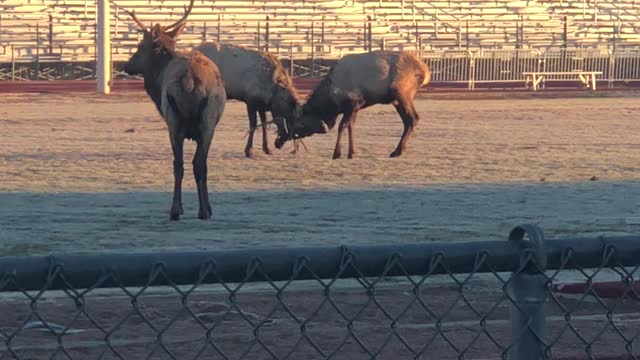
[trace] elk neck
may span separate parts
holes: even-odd
[[[154,102],[160,111],[161,106],[161,95],[163,78],[164,72],[169,63],[175,55],[174,52],[164,48],[160,53],[148,57],[145,63],[144,72],[143,74],[145,89],[147,93]]]
[[[328,76],[321,81],[319,85],[315,88],[307,101],[303,106],[303,113],[312,113],[320,115],[325,120],[331,119],[336,117],[339,115],[340,111],[339,107],[335,100],[331,95],[331,82]]]

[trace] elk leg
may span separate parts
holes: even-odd
[[[419,117],[416,111],[412,100],[404,98],[400,98],[394,105],[403,122],[404,126],[404,130],[400,140],[396,148],[390,155],[390,157],[397,157],[401,156],[406,149],[407,143],[413,131],[419,120]]]
[[[259,108],[258,109],[258,113],[260,117],[261,121],[262,130],[262,134],[263,152],[268,155],[272,155],[272,153],[268,146],[267,125],[266,113],[265,108],[261,107]]]
[[[184,137],[176,131],[172,131],[170,134],[170,138],[174,157],[173,165],[174,171],[174,187],[173,200],[170,212],[170,220],[179,220],[180,216],[184,213],[181,199],[182,187],[182,182],[184,173],[183,160],[183,149]]]
[[[193,161],[193,172],[198,192],[199,206],[198,218],[203,220],[210,219],[212,215],[212,213],[208,198],[207,175],[207,158],[213,135],[213,131],[209,134],[202,134],[202,139],[197,142],[197,146]]]
[[[338,128],[338,133],[333,155],[333,159],[337,159],[341,157],[341,140],[342,134],[344,130],[349,124],[351,118],[354,113],[353,108],[349,108],[343,115]]]
[[[355,148],[354,135],[354,128],[357,117],[358,112],[354,112],[349,122],[348,127],[348,134],[349,144],[348,155],[348,159],[352,159],[354,156],[356,152]]]
[[[257,125],[257,108],[255,104],[251,102],[247,102],[247,111],[249,119],[249,132],[247,142],[245,149],[245,157],[249,158],[253,157],[253,141],[254,133],[256,129]]]
[[[291,154],[297,154],[297,153],[299,149],[299,142],[298,140],[294,140],[293,143],[293,151],[292,149]]]

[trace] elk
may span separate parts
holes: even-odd
[[[294,119],[300,115],[301,108],[298,95],[290,76],[276,57],[269,53],[228,44],[212,43],[207,43],[199,46],[197,50],[203,53],[217,65],[221,73],[228,99],[234,99],[245,103],[249,120],[249,130],[245,153],[245,157],[253,157],[253,139],[257,124],[257,114],[259,114],[262,128],[262,149],[265,154],[271,155],[272,153],[268,145],[266,111],[270,111],[277,127],[278,138],[283,139],[289,136],[288,130]],[[276,147],[280,148],[284,143],[275,142]]]
[[[387,51],[379,50],[367,53],[347,55],[339,60],[313,91],[308,100],[302,107],[302,115],[296,120],[290,135],[290,139],[299,139],[318,133],[326,133],[335,126],[338,115],[343,114],[339,125],[337,139],[333,154],[333,159],[341,158],[341,140],[344,129],[348,129],[349,141],[348,159],[353,158],[355,153],[354,128],[357,116],[359,111],[376,104],[393,104],[404,125],[404,130],[396,148],[389,157],[400,157],[406,149],[407,143],[419,120],[419,116],[414,107],[413,100],[419,88],[429,83],[431,77],[428,66],[411,53],[403,51]]]
[[[134,11],[127,12],[143,32],[143,38],[136,51],[125,65],[124,70],[131,75],[142,74],[146,91],[167,124],[174,160],[174,190],[170,216],[170,220],[178,220],[183,213],[181,194],[183,173],[183,146],[185,138],[194,140],[197,145],[193,161],[193,172],[197,188],[199,203],[198,219],[210,219],[212,215],[208,197],[207,178],[207,157],[213,138],[215,129],[221,118],[225,107],[226,95],[218,67],[199,51],[179,52],[175,50],[176,38],[183,30],[195,0],[191,1],[182,18],[172,25],[166,26],[156,25],[148,29],[137,19]]]

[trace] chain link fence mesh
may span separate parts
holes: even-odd
[[[421,259],[420,272],[409,262],[421,257],[404,257],[403,245],[388,247],[379,255],[384,261],[361,261],[358,251],[343,248],[333,276],[318,276],[314,262],[326,260],[302,255],[287,265],[289,275],[275,275],[260,257],[252,257],[234,282],[225,281],[223,265],[215,258],[191,264],[192,284],[174,284],[168,263],[153,260],[139,286],[128,286],[127,271],[104,268],[88,287],[74,288],[78,268],[70,269],[54,258],[50,258],[43,287],[27,290],[19,272],[0,267],[0,359],[467,359],[524,358],[516,354],[521,341],[528,333],[540,352],[527,358],[581,359],[634,359],[639,357],[640,313],[640,287],[637,282],[638,267],[621,260],[620,255],[636,257],[640,242],[631,243],[625,239],[625,250],[615,245],[603,245],[599,258],[588,259],[580,251],[580,243],[555,251],[548,270],[534,248],[505,247],[508,251],[498,257],[490,251],[477,251],[473,248],[453,260],[442,250]],[[536,299],[519,294],[518,286],[530,286],[537,281],[543,298],[539,305],[543,313],[535,314]],[[518,265],[507,271],[501,259],[510,252]],[[460,273],[460,258],[466,262],[464,273]],[[633,255],[625,251],[637,248]],[[534,324],[542,319],[543,327]]]

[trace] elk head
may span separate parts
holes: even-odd
[[[294,139],[300,139],[316,134],[324,134],[328,133],[332,126],[327,125],[327,121],[332,124],[335,124],[335,116],[331,116],[329,120],[325,114],[319,114],[304,112],[299,116],[291,128],[291,137]]]
[[[148,29],[136,16],[134,11],[126,11],[132,18],[143,32],[143,38],[136,51],[125,65],[124,70],[130,75],[142,74],[149,63],[150,64],[155,63],[154,59],[161,57],[165,57],[174,53],[176,38],[184,29],[186,25],[186,20],[193,8],[195,0],[191,0],[189,6],[185,8],[185,12],[182,18],[176,22],[168,26],[162,26],[158,24]]]
[[[277,129],[277,137],[275,141],[275,147],[281,149],[285,142],[291,139],[293,134],[291,130],[295,123],[302,113],[301,106],[294,91],[287,88],[278,88],[275,94],[272,102],[271,109]]]

